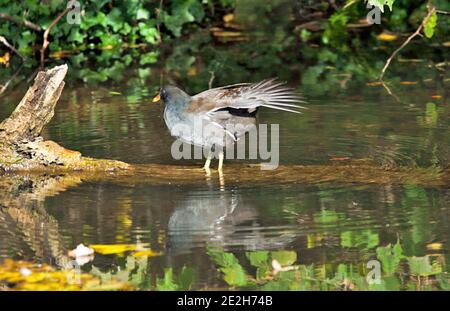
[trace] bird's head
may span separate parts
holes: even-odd
[[[165,105],[180,103],[186,103],[190,101],[190,96],[182,90],[179,88],[175,86],[168,85],[163,87],[162,87],[157,95],[153,98],[153,102],[157,102],[162,101]]]

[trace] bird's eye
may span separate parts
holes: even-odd
[[[163,101],[165,101],[167,99],[168,95],[167,90],[163,88],[160,90],[160,96]]]

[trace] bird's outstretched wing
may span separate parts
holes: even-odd
[[[229,108],[246,110],[251,114],[259,107],[264,107],[296,113],[301,113],[298,109],[306,109],[297,103],[304,103],[303,98],[299,95],[293,92],[293,89],[286,87],[284,82],[280,82],[275,79],[269,79],[254,84],[244,83],[221,87],[208,90],[193,96],[190,105],[190,111],[214,113]]]

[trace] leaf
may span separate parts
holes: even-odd
[[[377,36],[377,38],[379,41],[383,41],[388,42],[397,40],[398,36],[397,35],[385,32],[383,32]]]
[[[136,19],[140,20],[138,19],[149,19],[150,14],[149,11],[143,8],[140,8],[137,10]]]
[[[150,250],[142,250],[144,251],[139,251],[132,253],[132,256],[135,257],[148,257],[161,256],[162,254],[161,252],[157,252]]]
[[[228,284],[232,286],[243,286],[247,284],[247,277],[245,271],[241,265],[239,264],[234,264],[234,265],[221,268],[220,270],[224,275],[224,281]]]
[[[421,257],[412,257],[408,258],[408,261],[411,274],[413,274],[419,276],[427,276],[434,275],[442,273],[442,267],[440,263],[438,262],[431,263],[430,258],[429,256],[425,256]]]
[[[184,0],[180,1],[176,1],[172,2],[171,11],[171,15],[166,12],[162,12],[162,18],[165,25],[176,37],[180,37],[181,33],[182,26],[186,23],[197,21],[198,22],[202,20],[204,16],[204,12],[202,4],[196,0]]]
[[[234,286],[242,286],[247,284],[247,276],[245,271],[239,263],[238,259],[231,253],[227,253],[219,249],[209,248],[207,253],[216,264],[220,267],[219,269],[224,275],[224,279],[229,285]]]
[[[270,271],[271,271],[269,266],[265,266],[267,267],[258,267],[256,271],[256,279],[258,280],[262,280],[264,279],[269,275]]]
[[[275,252],[271,252],[271,258],[274,260],[276,260],[283,266],[291,265],[295,263],[297,259],[297,253],[294,251],[273,251]]]
[[[236,257],[231,253],[227,253],[218,249],[210,248],[207,252],[208,254],[214,262],[218,265],[222,267],[230,267],[234,265],[239,263]]]
[[[401,260],[403,257],[403,251],[401,246],[398,242],[393,246],[390,244],[384,247],[379,247],[376,249],[377,257],[381,262],[383,271],[391,275],[396,270],[399,265]]]
[[[105,24],[111,26],[114,32],[116,32],[120,30],[123,26],[123,16],[121,12],[118,8],[113,8],[109,14],[105,17]]]
[[[370,290],[375,291],[398,291],[401,289],[401,285],[398,278],[394,275],[390,275],[392,276],[386,276],[381,279],[379,284],[370,284],[368,285]]]
[[[314,215],[314,221],[318,223],[324,224],[337,222],[339,219],[339,214],[332,210],[321,210],[321,211],[315,214]]]
[[[373,232],[370,230],[363,230],[361,231],[346,231],[342,232],[340,237],[341,239],[341,246],[346,247],[357,247],[367,249],[373,248],[379,245],[379,237],[377,232]]]
[[[129,251],[135,250],[136,248],[136,244],[113,244],[107,245],[99,244],[90,245],[90,247],[96,252],[100,254],[106,255],[123,253]]]
[[[254,251],[252,252],[246,252],[246,256],[249,260],[251,265],[255,267],[263,267],[268,266],[268,262],[269,252],[267,251]]]
[[[426,248],[430,250],[442,250],[443,248],[443,244],[441,243],[431,243],[426,245]]]
[[[177,279],[178,289],[179,290],[184,290],[182,291],[190,290],[193,282],[194,282],[195,278],[195,271],[193,268],[189,268],[185,266],[183,266],[181,270]]]
[[[2,56],[0,58],[0,64],[2,64],[7,65],[9,62],[10,58],[10,54],[11,53],[7,52]]]
[[[441,289],[446,291],[450,291],[450,278],[448,274],[444,273],[437,277],[438,282]]]
[[[433,13],[427,21],[424,26],[424,32],[427,38],[432,38],[435,32],[438,17],[436,12],[433,12]]]
[[[178,289],[178,287],[173,278],[173,272],[172,268],[166,268],[164,271],[164,278],[160,279],[161,278],[157,278],[156,283],[156,290],[161,291],[174,291]]]
[[[159,36],[158,30],[155,27],[151,26],[148,25],[142,22],[141,21],[138,25],[139,29],[139,34],[144,37],[145,41],[151,44],[156,44],[158,40]],[[150,53],[156,54],[156,52],[152,52]]]
[[[148,52],[150,53],[143,54],[140,59],[140,65],[151,64],[153,64],[157,62],[158,57],[158,53],[156,52]]]
[[[301,285],[305,282],[304,281],[299,279],[295,271],[288,271],[286,272],[280,272],[273,281],[267,282],[261,289],[265,291],[280,291],[295,290],[299,290]]]

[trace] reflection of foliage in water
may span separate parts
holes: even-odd
[[[246,253],[246,265],[250,264],[247,270],[243,267],[244,263],[240,262],[232,253],[228,253],[218,249],[209,249],[208,254],[219,269],[225,282],[230,286],[245,289],[276,290],[412,290],[448,289],[449,274],[443,271],[443,256],[408,257],[403,255],[401,245],[398,243],[394,245],[380,246],[376,248],[376,258],[381,263],[382,273],[378,282],[367,276],[371,268],[366,266],[364,262],[357,264],[312,264],[308,265],[302,264],[297,264],[297,254],[293,251],[254,251]],[[281,265],[281,270],[275,269],[277,263]],[[406,271],[409,271],[410,276],[405,278]],[[254,271],[250,273],[246,271]]]

